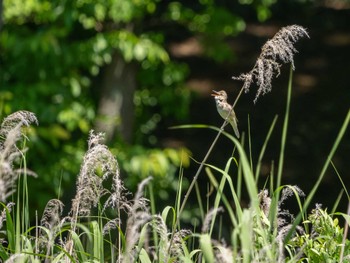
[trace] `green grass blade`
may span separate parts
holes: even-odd
[[[343,190],[342,188],[336,199],[332,207],[330,214],[334,214],[336,211],[340,202],[342,197],[343,197],[344,192],[344,188]]]
[[[200,234],[200,239],[199,241],[201,250],[206,263],[214,263],[215,261],[214,253],[213,248],[211,242],[210,236],[207,234],[202,234],[201,236]]]
[[[221,179],[219,187],[217,189],[217,193],[215,197],[213,209],[218,209],[220,202],[221,198],[224,197],[223,194],[224,187],[226,183],[227,178],[232,179],[228,176],[228,172],[232,161],[236,159],[232,158],[230,158],[227,163],[224,171],[222,179]],[[238,211],[240,210],[238,196],[237,198],[236,192],[233,188],[233,186],[232,181],[228,183],[231,185],[231,191],[234,198],[235,203]],[[213,215],[212,222],[211,220],[210,235],[211,235],[215,223],[216,215]],[[234,217],[230,219],[235,221],[232,223],[236,223]],[[213,185],[216,187],[218,186]]]
[[[148,236],[148,228],[150,223],[149,222],[145,224],[144,224],[141,230],[137,247],[136,248],[135,255],[135,259],[138,259],[145,243]]]
[[[254,209],[258,209],[258,194],[257,185],[256,185],[254,176],[252,171],[250,168],[250,164],[248,159],[243,148],[240,144],[239,141],[234,138],[230,135],[223,132],[224,135],[229,136],[231,137],[237,148],[240,157],[240,161],[242,164],[243,177],[245,181],[246,186],[251,202],[251,204]]]
[[[345,191],[348,201],[350,201],[350,196],[346,186],[341,177],[337,169],[332,161],[331,160],[331,164],[335,172],[338,177],[338,178],[342,185],[344,191]]]
[[[251,261],[251,252],[254,251],[252,239],[252,234],[253,230],[252,223],[252,218],[251,211],[246,209],[243,212],[242,220],[240,228],[240,236],[242,248],[241,251],[243,259],[243,263],[250,263]]]
[[[88,253],[85,251],[84,246],[81,241],[79,237],[76,232],[70,231],[70,234],[75,248],[74,250],[76,253],[80,262],[84,262],[88,261],[88,256],[87,258]]]
[[[251,131],[251,127],[249,115],[248,113],[248,121],[247,119],[248,127],[248,141],[249,151],[249,155],[251,170],[253,170],[253,164],[252,149],[252,144]]]
[[[161,216],[164,222],[167,222],[167,217],[168,219],[169,212],[172,212],[172,226],[175,222],[176,218],[176,212],[174,208],[170,206],[168,206],[164,208],[162,212]]]
[[[4,206],[4,208],[6,211],[6,231],[8,242],[8,249],[14,251],[16,246],[15,228],[11,215],[11,214],[6,206]]]
[[[152,262],[149,257],[146,250],[143,248],[142,248],[139,254],[139,259],[141,263],[150,263]]]
[[[92,236],[92,241],[93,239],[92,246],[92,256],[95,261],[96,259],[100,262],[104,262],[103,251],[104,253],[103,247],[104,249],[103,242],[103,235],[101,230],[97,221],[93,221],[89,223],[91,224],[90,225]]]
[[[266,138],[260,152],[256,166],[255,179],[257,183],[259,177],[260,171],[261,166],[263,157],[265,153],[267,146],[267,145],[269,141],[273,131],[278,118],[277,114],[274,118],[266,137]]]
[[[220,187],[222,183],[223,182],[220,182],[220,186],[211,172],[209,168],[206,168],[206,171],[209,178],[214,187],[217,189],[218,193],[218,194],[222,200],[227,210],[231,220],[232,223],[235,228],[238,224],[233,211],[230,203],[227,199],[225,195],[221,192]],[[239,200],[235,194],[236,193],[232,192],[233,196],[233,199],[236,206],[236,210],[238,215],[238,218],[241,218],[240,214],[242,213],[240,205]],[[228,180],[229,181],[230,178],[228,177],[229,179],[224,179],[225,175],[224,175],[222,179],[222,181],[224,180]],[[210,233],[211,236],[213,226],[211,226]]]
[[[195,191],[197,200],[200,213],[202,221],[204,220],[205,216],[205,212],[203,204],[201,197],[201,195],[199,187],[197,181],[195,184]]]

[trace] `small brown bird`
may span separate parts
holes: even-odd
[[[218,91],[213,90],[213,92],[210,96],[214,96],[216,103],[217,110],[220,115],[223,119],[226,119],[228,113],[230,113],[229,118],[228,116],[228,121],[231,125],[238,139],[240,136],[237,124],[238,121],[235,114],[234,110],[233,110],[231,105],[227,102],[227,94],[224,90]]]

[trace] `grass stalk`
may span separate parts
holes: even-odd
[[[278,118],[278,116],[275,116],[268,132],[265,140],[259,155],[258,160],[256,166],[255,178],[256,182],[258,182],[261,166],[263,157],[267,147],[267,145],[271,136]]]
[[[149,192],[150,198],[149,197],[151,209],[151,214],[154,215],[156,214],[156,207],[154,193],[153,185],[153,181],[151,181],[148,185]],[[155,228],[152,228],[153,238],[153,240],[154,244],[158,244],[158,236]]]
[[[343,188],[343,192],[344,190],[347,197],[347,200],[350,201],[350,196],[346,186],[339,173],[336,167],[333,162],[332,160],[331,163],[331,164],[341,184]]]
[[[291,64],[290,68],[289,79],[288,83],[287,94],[286,109],[284,119],[282,131],[281,144],[279,159],[277,170],[277,177],[275,189],[279,188],[281,184],[282,172],[283,174],[284,158],[285,148],[287,136],[289,117],[290,107],[292,88],[292,84],[293,68]],[[276,229],[275,225],[277,218],[277,210],[278,202],[280,195],[280,191],[275,191],[275,193],[272,199],[272,203],[270,209],[269,216],[270,226],[272,229]]]
[[[197,182],[195,185],[195,188],[196,196],[198,203],[199,209],[200,211],[201,219],[204,220],[205,214],[205,212],[203,204],[201,197],[201,193]]]
[[[343,235],[341,250],[340,255],[340,263],[342,263],[344,258],[344,254],[346,241],[348,236],[349,226],[350,223],[349,222],[345,222],[345,225]],[[350,201],[348,201],[347,216],[349,216],[350,218]]]

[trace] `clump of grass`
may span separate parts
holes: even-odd
[[[0,244],[0,257],[5,262],[85,262],[89,261],[106,262],[185,262],[198,262],[204,260],[208,262],[300,262],[304,260],[347,260],[350,254],[349,240],[344,238],[338,219],[334,218],[318,206],[309,216],[305,216],[303,226],[299,226],[287,242],[285,238],[294,221],[294,216],[286,209],[281,208],[287,198],[295,196],[299,206],[303,206],[300,198],[305,194],[296,186],[285,186],[279,189],[280,197],[277,206],[277,229],[273,230],[269,217],[271,211],[272,199],[266,189],[257,194],[258,208],[252,206],[245,208],[237,204],[235,213],[227,201],[228,197],[222,191],[227,183],[235,199],[239,189],[235,188],[230,177],[223,177],[220,184],[213,182],[217,190],[218,203],[222,202],[232,218],[232,227],[231,242],[214,238],[212,228],[220,214],[226,212],[219,206],[208,211],[202,225],[201,232],[177,229],[171,242],[172,233],[166,223],[169,211],[176,211],[176,208],[166,207],[161,215],[149,213],[149,200],[144,197],[144,187],[152,182],[150,177],[141,182],[137,192],[132,200],[127,199],[128,194],[119,176],[119,168],[116,160],[102,142],[103,135],[91,132],[85,157],[77,181],[77,193],[72,202],[72,208],[68,216],[62,216],[64,203],[57,199],[53,199],[48,202],[41,220],[41,225],[25,229],[22,235],[14,237],[15,229],[11,215],[12,203],[5,204],[0,217],[0,224],[5,237]],[[187,246],[187,239],[191,236],[199,241]],[[110,187],[104,183],[108,176],[113,182]],[[207,166],[227,174],[229,166],[223,171],[213,166]],[[107,215],[109,209],[113,210],[115,216],[111,218]],[[250,166],[243,165],[243,172],[248,173]],[[37,230],[35,236],[30,235],[30,229]],[[16,249],[17,237],[22,244]],[[231,134],[223,133],[233,141]],[[97,217],[92,211],[97,207]],[[256,188],[254,183],[246,186]],[[339,254],[343,246],[343,257]],[[245,156],[242,161],[249,163]],[[253,172],[247,176],[254,178]],[[246,183],[252,182],[247,178]]]
[[[103,133],[95,134],[92,130],[88,142],[88,149],[84,157],[77,180],[76,194],[72,201],[70,212],[66,216],[62,215],[64,205],[59,199],[53,199],[48,202],[43,213],[40,224],[37,228],[34,245],[23,246],[19,251],[14,253],[4,247],[0,251],[3,259],[8,261],[17,260],[27,261],[29,253],[35,255],[34,259],[49,262],[53,260],[63,260],[67,262],[77,262],[91,260],[105,261],[106,257],[115,262],[134,262],[141,257],[146,257],[160,260],[166,262],[171,259],[179,259],[183,253],[182,245],[184,244],[183,238],[191,232],[184,230],[177,231],[175,241],[170,249],[171,253],[166,253],[169,247],[169,233],[164,218],[158,215],[151,215],[149,211],[149,200],[143,194],[145,186],[153,179],[150,177],[141,182],[133,199],[128,201],[129,194],[120,178],[119,166],[115,158],[103,142]],[[13,204],[9,203],[1,215],[1,227],[5,219],[10,219],[10,210]],[[154,240],[150,237],[154,230],[159,236],[159,240]],[[110,246],[110,254],[106,256],[104,250]],[[113,218],[107,217],[108,210],[112,210]],[[108,178],[113,183],[109,187]],[[103,237],[108,237],[104,242]]]

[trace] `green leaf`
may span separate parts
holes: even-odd
[[[149,255],[148,257],[147,251],[143,248],[142,248],[139,255],[139,259],[141,263],[151,263],[152,261],[151,262]]]
[[[200,247],[203,254],[204,258],[207,263],[214,263],[215,261],[213,249],[211,242],[210,236],[207,234],[202,234],[201,233],[199,243],[200,241]]]

